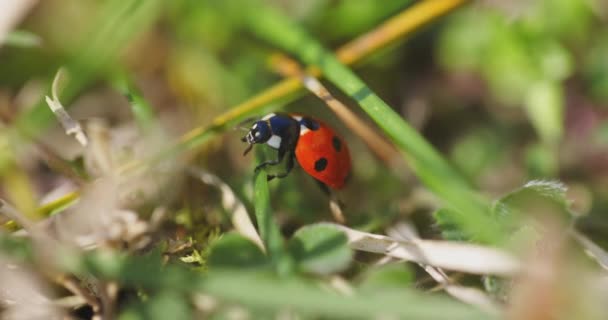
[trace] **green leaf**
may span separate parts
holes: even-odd
[[[446,240],[457,241],[465,241],[470,240],[473,238],[465,232],[458,226],[457,222],[454,217],[458,214],[447,208],[440,208],[433,213],[434,218],[437,222],[437,224],[441,230],[442,237]]]
[[[603,31],[597,35],[592,44],[585,54],[584,58],[582,60],[583,64],[583,76],[592,96],[598,100],[604,102],[608,102],[608,59],[605,58],[608,56],[608,31]]]
[[[494,204],[492,212],[497,219],[501,220],[517,218],[538,216],[544,214],[551,214],[563,218],[569,218],[571,215],[569,207],[569,203],[565,196],[566,190],[565,185],[557,181],[534,180],[529,182],[522,187],[508,194],[500,199]],[[506,227],[511,224],[505,224]]]
[[[563,134],[564,112],[563,89],[560,84],[548,81],[545,81],[534,84],[529,90],[525,102],[525,107],[532,124],[544,142],[550,145],[554,145],[560,141]]]
[[[257,268],[269,265],[269,260],[260,250],[256,245],[246,238],[236,233],[227,233],[219,239],[212,243],[211,251],[208,262],[210,268],[238,268],[242,269],[249,268]]]
[[[0,231],[0,255],[6,255],[12,258],[16,259],[20,261],[29,261],[34,258],[33,249],[30,241],[25,239],[13,237]]]
[[[165,291],[141,303],[129,306],[119,317],[120,320],[131,320],[148,319],[152,320],[171,319],[192,319],[191,310],[188,301],[189,300],[186,296],[170,291]]]
[[[532,144],[525,149],[525,159],[529,177],[537,178],[552,177],[558,173],[559,167],[559,162],[557,152],[558,151],[544,144],[539,143],[537,144]]]
[[[399,263],[397,264],[392,264],[370,269],[366,272],[364,280],[361,282],[360,287],[364,290],[371,290],[391,288],[404,288],[411,287],[415,279],[414,273],[407,264]]]
[[[480,8],[473,10],[469,10],[465,9],[461,10],[448,19],[445,28],[442,28],[439,40],[438,53],[439,59],[441,64],[451,69],[457,70],[474,71],[481,67],[484,55],[496,32],[497,26],[503,24],[503,17],[491,11]]]
[[[334,227],[322,225],[310,225],[299,229],[290,240],[288,244],[289,251],[302,271],[317,274],[328,274],[338,272],[347,268],[352,260],[352,251],[348,245],[347,239],[343,232],[337,230]]]

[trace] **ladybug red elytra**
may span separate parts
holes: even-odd
[[[342,189],[351,171],[351,160],[348,148],[344,140],[340,137],[329,127],[321,121],[299,114],[271,113],[254,123],[249,131],[241,140],[250,144],[244,152],[244,156],[252,149],[253,145],[265,143],[274,149],[278,150],[277,159],[263,162],[255,168],[256,172],[268,166],[279,165],[287,155],[286,172],[275,175],[268,175],[268,181],[276,177],[281,178],[287,176],[293,167],[295,158],[303,169],[323,185],[335,189]]]

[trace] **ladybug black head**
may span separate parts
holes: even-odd
[[[260,120],[260,121],[255,122],[249,131],[245,136],[241,138],[241,141],[246,142],[250,145],[248,147],[243,154],[246,155],[251,149],[254,144],[265,143],[270,139],[272,134],[271,129],[267,121]]]

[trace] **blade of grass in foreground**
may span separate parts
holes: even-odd
[[[301,278],[295,277],[280,278],[268,273],[221,270],[211,270],[206,275],[175,265],[167,265],[163,266],[160,255],[129,256],[122,253],[109,251],[104,253],[94,252],[63,259],[70,262],[63,267],[68,271],[77,275],[95,276],[99,279],[118,281],[124,288],[129,286],[164,291],[168,290],[186,293],[199,292],[218,298],[223,302],[235,303],[250,307],[254,310],[274,311],[281,310],[293,310],[299,313],[315,317],[354,319],[378,319],[383,317],[401,319],[468,319],[496,319],[496,317],[482,312],[469,305],[463,304],[444,297],[403,288],[358,290],[351,295],[342,295],[317,284],[306,277]],[[0,233],[0,247],[5,243]]]
[[[489,206],[481,197],[475,194],[469,185],[423,137],[403,120],[400,116],[379,97],[367,87],[365,83],[339,61],[333,54],[326,50],[314,39],[285,16],[271,8],[254,1],[256,8],[247,23],[253,32],[262,38],[298,57],[306,63],[319,67],[326,77],[360,105],[363,110],[378,124],[400,149],[415,173],[427,187],[439,197],[446,205],[459,213],[455,220],[465,231],[479,241],[493,243],[500,241],[501,233],[497,225],[489,216]]]
[[[362,319],[377,319],[385,317],[399,319],[468,319],[493,319],[490,315],[484,314],[467,305],[455,302],[441,297],[418,294],[411,290],[389,290],[359,293],[349,296],[341,295],[321,289],[311,284],[291,278],[279,281],[275,278],[260,275],[243,273],[210,272],[209,277],[201,282],[199,289],[214,296],[241,303],[259,309],[268,309],[273,310],[287,308],[311,316],[324,316],[329,318]]]
[[[283,251],[283,241],[279,227],[272,215],[272,211],[270,205],[270,198],[267,179],[267,175],[263,169],[259,173],[255,174],[254,180],[254,202],[255,212],[259,233],[267,249],[267,253],[272,260],[276,262]]]

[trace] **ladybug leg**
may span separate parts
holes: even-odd
[[[275,175],[268,175],[267,181],[268,180],[269,181],[275,178],[283,178],[285,177],[290,173],[294,166],[294,158],[293,154],[288,158],[286,166],[286,171],[282,173]]]
[[[274,166],[280,164],[284,157],[286,153],[284,149],[280,148],[278,151],[278,154],[277,159],[273,160],[266,161],[258,165],[254,170],[256,173],[268,166]],[[269,175],[268,177],[269,179],[267,180],[270,180],[275,177],[273,175]]]
[[[334,197],[340,207],[341,208],[345,208],[345,204],[339,199],[337,197],[326,184],[316,179],[315,180],[320,188],[330,199],[330,200],[334,200]]]
[[[279,159],[266,161],[258,165],[254,170],[255,174],[256,173],[265,168],[268,166],[271,166],[278,165],[281,161],[280,157]]]
[[[343,213],[345,206],[344,204],[332,190],[325,184],[319,180],[315,179],[315,180],[322,191],[328,196],[329,200],[329,206],[332,214],[337,222],[343,224],[347,221],[346,220]]]
[[[314,180],[318,183],[317,184],[323,192],[324,193],[329,197],[331,196],[331,192],[328,186],[322,182],[316,179]]]

